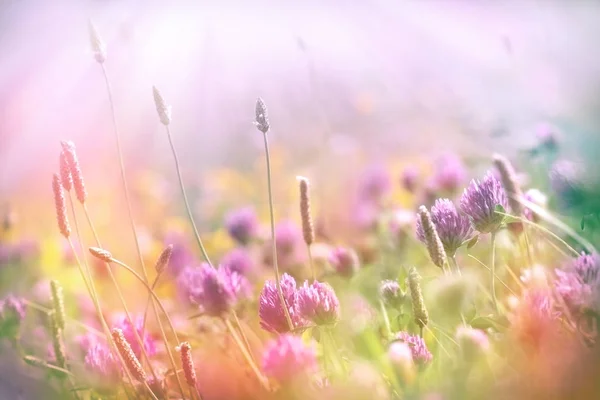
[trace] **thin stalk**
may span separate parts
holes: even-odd
[[[496,313],[499,313],[495,288],[496,273],[495,264],[495,256],[496,232],[492,232],[491,235],[491,290],[493,303]]]
[[[316,273],[313,259],[311,245],[309,244],[307,244],[307,250],[310,266],[312,279],[314,283],[316,280]]]
[[[120,168],[122,185],[126,200],[127,207],[130,225],[134,238],[137,254],[142,268],[142,272],[145,280],[148,281],[147,273],[140,246],[135,224],[126,176],[121,143],[119,132],[117,126],[116,116],[114,102],[112,96],[112,92],[106,69],[102,62],[101,66],[106,86],[111,112],[113,127],[117,148]]]
[[[267,133],[265,132],[263,135],[265,152],[267,172],[268,195],[269,199],[270,222],[272,245],[272,255],[275,274],[276,285],[280,302],[282,306],[289,330],[293,330],[294,328],[291,318],[289,314],[288,306],[285,301],[280,283],[280,277],[278,265],[275,233],[274,210],[272,193],[271,170],[269,149]]]
[[[155,372],[145,348],[144,343],[132,319],[121,289],[112,271],[112,269],[109,263],[105,263],[105,266],[111,280],[116,290],[120,302],[125,312],[127,320],[131,326],[135,337],[139,344],[143,356],[146,361],[154,379],[157,379]],[[94,233],[95,241],[100,248],[101,244],[95,230],[86,206],[84,208],[85,214],[91,229]]]
[[[455,254],[448,258],[450,258],[452,264],[457,272],[459,276],[462,276],[462,274],[459,266],[457,262]]]
[[[198,232],[189,203],[182,177],[179,161],[174,145],[171,133],[169,128],[167,124],[166,129],[169,142],[174,159],[181,192],[184,200],[185,205],[189,220],[193,229],[196,241],[200,249],[205,260],[208,264],[212,266],[212,264]]]
[[[252,353],[252,352],[248,339],[246,335],[239,319],[237,315],[237,313],[233,312],[232,314],[238,328],[240,334],[248,351],[254,362],[256,362]]]
[[[384,318],[384,322],[386,327],[386,330],[389,338],[390,337],[392,336],[392,331],[390,322],[388,314],[384,304],[381,300],[379,301],[382,314]]]
[[[491,268],[481,261],[474,256],[469,254],[468,257],[469,257],[476,261],[482,266],[486,268],[491,274]],[[517,283],[522,290],[525,287],[522,283],[510,269],[507,269],[510,273],[513,278]],[[497,277],[496,277],[501,284],[509,291],[514,295],[517,296],[516,292],[513,291],[504,281]],[[486,291],[487,293],[487,288]]]
[[[268,391],[269,389],[268,383],[266,379],[262,374],[256,365],[251,356],[245,347],[237,333],[235,329],[229,320],[223,318],[223,322],[224,322],[228,330],[231,335],[242,353],[244,357],[256,376],[259,381],[264,388]]]
[[[145,331],[145,328],[147,317],[148,310],[150,306],[151,298],[149,294],[147,300],[146,305],[144,311],[143,318],[142,331],[142,335]],[[151,290],[154,291],[161,275],[162,274],[158,274],[155,278],[151,286]]]
[[[98,336],[104,337],[105,335],[104,333],[90,326],[80,322],[78,320],[65,316],[68,322],[77,325],[81,327]],[[53,310],[38,304],[29,300],[23,298],[23,302],[29,307],[37,310],[45,314]]]

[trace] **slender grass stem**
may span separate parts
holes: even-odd
[[[457,272],[458,275],[461,276],[462,276],[462,274],[459,266],[457,262],[455,254],[450,257],[449,257],[453,266]]]
[[[150,306],[150,303],[152,298],[149,294],[148,296],[143,315],[142,334],[145,332],[145,328],[146,324],[148,310]],[[151,290],[154,291],[158,283],[159,277],[160,279],[161,274],[159,273],[155,278],[151,286]]]
[[[311,276],[314,283],[316,280],[316,272],[313,258],[312,253],[311,245],[307,244],[307,250],[309,261],[311,272]]]
[[[115,288],[120,302],[124,310],[128,322],[131,326],[135,337],[139,344],[143,356],[147,363],[153,377],[157,379],[155,372],[149,357],[145,348],[144,342],[139,333],[131,316],[121,289],[109,263],[105,263],[105,266],[111,280]],[[101,243],[95,229],[89,213],[86,206],[84,209],[87,220],[95,238],[96,243],[98,247],[102,247]],[[165,341],[165,345],[168,346],[168,342]]]
[[[392,335],[392,331],[390,322],[388,314],[384,304],[383,301],[379,300],[380,306],[381,311],[383,316],[386,329],[388,336],[391,337]]]
[[[496,275],[495,257],[496,249],[496,232],[492,232],[491,235],[491,290],[493,303],[496,313],[499,313],[499,309],[498,307],[495,287]]]
[[[230,321],[224,318],[223,320],[229,332],[233,338],[243,355],[249,365],[253,371],[259,381],[264,388],[269,392],[269,387],[267,379],[264,377],[253,360],[253,359],[242,342],[235,329],[232,325]]]
[[[200,249],[205,260],[208,264],[212,266],[210,259],[201,239],[196,226],[186,192],[182,177],[179,161],[170,130],[168,126],[166,126],[166,129],[169,142],[174,159],[181,192],[183,197],[186,209],[191,226],[192,226],[196,241]]]
[[[468,256],[477,262],[482,266],[486,268],[491,274],[491,268],[489,267],[484,263],[473,255],[469,254]],[[496,276],[497,280],[509,291],[514,295],[516,296],[517,294],[502,280],[498,277]],[[522,283],[510,269],[508,269],[511,275],[515,280],[522,290],[524,287]]]
[[[66,316],[67,321],[71,324],[77,325],[98,336],[105,337],[104,333],[96,329],[77,320],[68,316]],[[47,313],[53,310],[43,306],[27,299],[23,299],[23,302],[29,307],[37,310],[43,313]]]
[[[250,344],[246,335],[239,319],[237,315],[237,313],[233,312],[232,315],[235,321],[238,328],[240,334],[249,353],[252,358],[253,362],[257,363],[253,355],[252,348],[251,350]]]
[[[270,157],[267,132],[263,133],[267,173],[268,196],[269,200],[270,224],[271,231],[272,251],[273,266],[274,266],[276,285],[280,302],[282,306],[289,330],[293,330],[294,328],[291,318],[289,314],[288,306],[284,298],[280,282],[280,275],[278,266],[276,242],[275,231],[274,211],[272,191],[272,185],[271,170]]]

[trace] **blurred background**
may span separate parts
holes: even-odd
[[[57,167],[61,138],[75,141],[95,210],[109,227],[124,212],[110,111],[101,69],[90,51],[87,23],[91,18],[107,46],[106,68],[112,85],[119,127],[124,140],[127,173],[134,187],[143,186],[149,170],[154,181],[149,190],[155,197],[177,196],[176,190],[166,190],[175,177],[167,140],[156,114],[150,89],[156,85],[173,108],[172,128],[187,183],[206,200],[214,189],[208,172],[221,168],[262,171],[262,141],[252,124],[256,96],[262,96],[269,107],[272,127],[271,141],[282,162],[275,167],[293,178],[296,174],[309,175],[317,189],[342,182],[340,168],[350,175],[355,167],[371,161],[394,162],[458,150],[468,160],[486,159],[497,150],[512,155],[531,147],[542,122],[559,127],[565,143],[575,143],[574,137],[593,136],[597,115],[600,63],[594,39],[600,32],[600,3],[589,1],[518,1],[506,2],[428,1],[415,2],[379,1],[328,2],[306,1],[299,3],[261,2],[57,1],[0,0],[0,204],[8,204],[17,212],[25,233],[55,232],[49,179]],[[195,204],[198,213],[212,211],[205,203]],[[151,211],[136,206],[138,221]],[[288,201],[276,195],[279,204]]]

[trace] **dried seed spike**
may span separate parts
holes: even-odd
[[[447,262],[447,257],[443,246],[429,212],[426,207],[422,205],[418,210],[418,214],[424,234],[429,255],[433,263],[440,268],[443,269]]]
[[[65,238],[69,238],[71,231],[68,219],[64,193],[63,187],[60,179],[58,175],[54,173],[52,184],[53,189],[55,206],[57,219],[59,229],[61,233]]]
[[[46,368],[48,367],[48,363],[45,361],[39,358],[30,355],[26,355],[22,358],[27,364],[35,367]]]
[[[268,115],[268,111],[266,105],[260,96],[257,100],[255,110],[256,117],[255,124],[258,130],[266,134],[270,127]]]
[[[157,274],[161,274],[168,264],[173,251],[173,245],[169,244],[161,253],[156,262],[155,267]]]
[[[182,366],[186,380],[187,384],[194,388],[197,382],[196,374],[192,357],[191,352],[191,347],[189,342],[183,342],[177,347],[179,348]]]
[[[308,179],[303,177],[297,177],[299,182],[300,200],[300,211],[302,223],[303,236],[306,244],[311,245],[314,241],[314,231],[313,224],[310,212],[309,184]]]
[[[66,191],[70,191],[73,185],[73,182],[71,174],[65,152],[62,150],[59,159],[59,169],[61,181],[62,185]]]
[[[75,191],[78,201],[83,204],[88,196],[86,191],[82,173],[79,164],[75,149],[74,143],[69,141],[61,141],[61,145],[69,168],[73,183],[73,187]]]
[[[425,306],[421,288],[420,283],[421,278],[417,271],[415,267],[411,267],[408,277],[408,284],[412,301],[413,309],[413,313],[415,320],[415,322],[421,329],[425,327],[428,323],[429,318],[427,310]]]
[[[508,196],[508,200],[512,213],[517,216],[521,216],[523,212],[523,206],[519,200],[523,197],[523,194],[517,178],[515,170],[509,160],[505,157],[499,154],[494,154],[494,164],[499,172],[501,181],[505,191]]]
[[[52,300],[54,312],[54,316],[56,321],[57,327],[62,330],[64,329],[65,325],[65,311],[64,304],[63,289],[59,282],[53,279],[50,283]]]
[[[96,247],[90,247],[89,250],[92,255],[97,258],[105,262],[112,262],[112,254],[108,251],[104,249]]]
[[[163,125],[168,126],[171,121],[171,106],[167,105],[164,99],[158,89],[153,85],[153,95],[156,108],[160,120]]]
[[[94,25],[90,20],[88,24],[89,35],[91,48],[94,54],[96,61],[101,64],[106,60],[106,48],[104,43],[100,37]]]
[[[131,373],[134,378],[141,382],[145,382],[146,375],[139,361],[135,355],[129,343],[126,339],[121,329],[117,328],[113,328],[111,332],[112,337],[119,352],[125,364]]]
[[[66,370],[66,356],[65,347],[61,335],[61,330],[57,322],[57,318],[56,313],[53,311],[49,313],[48,312],[49,326],[52,337],[52,342],[56,360],[56,365]]]

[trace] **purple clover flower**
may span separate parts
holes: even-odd
[[[307,281],[298,289],[297,296],[297,309],[300,316],[304,319],[312,322],[318,325],[330,325],[334,324],[339,320],[340,312],[340,307],[338,299],[332,287],[329,284],[316,281],[309,285]]]
[[[406,294],[401,288],[399,284],[396,280],[383,280],[379,286],[379,294],[382,301],[386,304],[392,307],[397,308],[403,305],[406,298]]]
[[[474,233],[471,222],[467,216],[459,212],[452,201],[448,199],[437,199],[430,211],[432,221],[436,228],[439,237],[447,254],[451,257],[455,254],[456,250],[461,247],[464,242],[472,238]],[[425,233],[421,224],[420,218],[417,218],[417,226],[416,230],[418,239],[422,242],[426,243]]]
[[[419,178],[419,170],[415,166],[409,165],[402,171],[401,179],[401,183],[404,189],[411,193],[416,190]]]
[[[115,358],[106,344],[100,343],[95,343],[89,347],[84,359],[85,369],[89,372],[92,385],[102,392],[112,391],[120,381],[121,375],[121,368],[118,361]]]
[[[378,203],[379,201],[391,191],[392,183],[391,177],[384,165],[380,165],[372,165],[364,171],[360,179],[358,189],[358,195],[360,200]]]
[[[281,304],[275,281],[266,281],[259,298],[259,314],[261,327],[266,330],[273,333],[284,333],[290,331],[285,315],[284,310]],[[286,305],[293,325],[292,330],[302,326],[305,323],[296,310],[296,299],[297,295],[296,280],[285,272],[280,279],[280,283]]]
[[[580,312],[585,309],[592,309],[599,313],[600,309],[600,256],[596,254],[587,255],[583,254],[576,259],[561,270],[556,270],[556,277],[555,286],[557,293],[561,295],[567,304],[573,311]]]
[[[198,305],[203,313],[210,316],[219,317],[231,310],[238,300],[238,295],[243,294],[247,290],[241,276],[235,272],[225,268],[216,269],[205,263],[203,263],[200,267],[191,269],[186,269],[184,277],[187,281],[185,290],[189,293],[189,297],[192,302]]]
[[[284,257],[293,253],[296,248],[303,242],[302,232],[299,226],[291,220],[285,220],[278,223],[275,229],[276,247],[278,256]]]
[[[199,263],[191,250],[183,234],[173,231],[166,234],[164,240],[165,246],[172,244],[173,248],[166,271],[172,276],[177,277],[186,267]]]
[[[269,342],[264,349],[262,360],[262,368],[266,376],[277,381],[281,384],[287,384],[300,379],[305,378],[318,369],[316,350],[312,344],[308,345],[299,337],[288,334],[284,334]]]
[[[506,194],[500,182],[492,173],[488,173],[482,181],[473,180],[465,190],[460,201],[460,206],[463,212],[469,216],[476,230],[482,233],[488,233],[496,231],[504,220],[504,216],[496,213],[496,207],[499,205],[508,210],[508,203]]]
[[[249,253],[246,249],[242,248],[236,248],[224,255],[221,262],[221,266],[229,269],[232,271],[234,271],[243,276],[247,276],[253,272],[255,265]]]
[[[240,244],[245,245],[257,236],[259,229],[259,220],[253,207],[244,207],[230,212],[225,219],[225,226],[230,236]]]
[[[352,277],[358,270],[360,266],[358,256],[354,250],[347,248],[339,247],[332,250],[328,258],[329,263],[330,263],[338,275],[343,277],[348,278]]]
[[[458,188],[462,186],[467,177],[466,169],[461,159],[456,155],[452,153],[448,153],[441,156],[436,163],[436,167],[432,182],[436,188],[445,192],[455,192]]]
[[[421,337],[404,332],[398,332],[395,337],[394,341],[399,341],[407,344],[411,351],[413,360],[415,364],[422,367],[428,364],[432,361],[433,357],[431,353],[428,349],[425,342]]]

